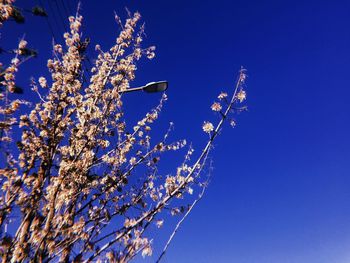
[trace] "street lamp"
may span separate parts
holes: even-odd
[[[143,86],[134,88],[130,88],[123,91],[120,93],[124,93],[138,91],[144,91],[148,93],[162,92],[168,89],[168,82],[166,81],[159,81],[157,82],[151,82]]]

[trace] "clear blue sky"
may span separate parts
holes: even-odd
[[[164,262],[311,263],[350,263],[350,83],[350,1],[288,1],[226,0],[206,1],[192,0],[162,1],[158,0],[136,1],[92,1],[82,0],[82,13],[85,18],[85,34],[91,37],[93,43],[99,43],[106,48],[111,44],[116,34],[113,11],[125,17],[124,6],[133,11],[140,11],[146,24],[147,44],[155,44],[157,48],[156,60],[140,62],[136,85],[165,78],[171,84],[168,92],[169,100],[160,120],[163,124],[173,120],[175,124],[174,138],[187,138],[198,151],[207,139],[200,129],[204,120],[214,120],[209,107],[219,92],[232,90],[236,74],[242,64],[248,71],[247,89],[249,112],[242,114],[235,129],[226,126],[216,144],[212,155],[215,167],[212,181],[206,195],[182,227],[168,251]],[[20,80],[24,87],[30,76],[39,77],[37,71],[47,58],[52,37],[44,19],[29,17],[26,25],[21,26],[32,46],[41,52],[34,68],[31,62],[23,68],[28,77]],[[127,107],[134,116],[141,116],[147,108],[157,103],[158,95],[130,94]],[[64,15],[62,0],[57,0],[61,8],[54,7],[56,1],[51,1],[56,13],[49,18],[54,26],[56,20],[60,20],[58,10]],[[1,42],[8,38],[17,39],[22,35],[6,27]],[[62,25],[55,25],[54,30],[57,35],[63,32]],[[38,1],[17,1],[27,6]],[[162,245],[155,239],[156,248]],[[75,0],[70,2],[71,7],[75,6]],[[154,262],[154,257],[144,262]]]

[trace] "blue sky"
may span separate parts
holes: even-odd
[[[350,95],[350,1],[275,1],[231,0],[203,1],[195,0],[162,1],[158,0],[138,1],[90,1],[82,0],[85,35],[91,37],[93,43],[99,43],[106,48],[113,42],[117,32],[113,11],[125,16],[124,6],[133,11],[139,10],[146,24],[146,44],[158,46],[155,60],[141,62],[135,85],[166,79],[170,84],[168,94],[169,100],[159,122],[166,123],[172,120],[175,124],[174,138],[187,138],[198,151],[207,139],[201,128],[203,121],[216,119],[210,110],[210,105],[221,91],[232,91],[237,72],[242,64],[248,71],[247,94],[249,111],[239,116],[237,127],[233,129],[227,124],[216,143],[212,157],[214,161],[214,170],[212,182],[205,196],[181,228],[163,262],[314,263],[350,263],[350,117],[349,99]],[[34,68],[30,62],[22,69],[28,77],[20,80],[24,87],[30,76],[39,77],[38,70],[48,57],[52,36],[44,19],[28,17],[28,22],[17,31],[5,28],[1,41],[3,46],[6,37],[16,40],[25,32],[27,40],[41,52]],[[134,117],[140,116],[159,99],[158,95],[130,94],[126,106]],[[56,7],[53,15],[49,18],[57,35],[62,34],[63,26],[54,22],[60,20]],[[64,16],[62,1],[57,1]],[[26,0],[17,2],[30,6]],[[75,6],[75,1],[70,1],[71,7]],[[155,247],[163,245],[155,241]]]

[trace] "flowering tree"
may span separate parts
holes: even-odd
[[[151,142],[151,127],[158,117],[167,98],[165,94],[161,97],[160,103],[132,127],[126,125],[123,108],[123,94],[129,87],[129,83],[135,78],[136,64],[144,55],[150,59],[154,58],[154,47],[142,48],[143,26],[138,26],[140,14],[134,13],[122,24],[120,18],[115,18],[122,28],[114,44],[109,50],[104,51],[97,45],[98,55],[91,72],[89,83],[85,84],[82,77],[84,72],[82,64],[84,58],[80,29],[83,16],[69,17],[70,31],[64,34],[65,45],[53,44],[54,58],[48,60],[47,66],[52,80],[42,77],[32,83],[32,89],[39,95],[39,102],[33,106],[29,114],[19,115],[19,106],[28,102],[10,99],[16,88],[15,76],[20,65],[24,60],[21,52],[28,45],[24,40],[20,41],[16,54],[9,65],[3,68],[0,74],[2,87],[0,112],[3,118],[0,123],[1,137],[1,148],[7,161],[0,166],[1,193],[0,200],[1,252],[3,262],[87,262],[107,259],[111,262],[128,262],[140,252],[143,256],[152,255],[152,241],[147,233],[155,227],[161,227],[168,213],[183,215],[160,256],[161,259],[179,226],[201,197],[207,185],[207,179],[201,175],[213,143],[227,118],[234,127],[234,115],[245,108],[238,105],[246,99],[244,88],[245,70],[241,70],[231,96],[222,92],[211,108],[219,117],[218,123],[204,122],[203,129],[210,137],[198,157],[194,157],[192,148],[188,147],[182,163],[174,169],[174,174],[162,177],[157,168],[161,156],[164,152],[177,150],[186,146],[186,141],[169,142],[170,127],[161,141]],[[7,0],[0,4],[0,18],[1,24],[11,17],[12,1]],[[12,130],[15,124],[19,125],[21,136],[14,151]],[[195,192],[200,194],[191,205],[184,204],[184,198]],[[21,218],[15,225],[12,220],[15,215]]]

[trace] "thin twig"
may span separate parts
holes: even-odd
[[[162,252],[156,262],[156,263],[160,262],[160,261],[165,254],[170,244],[178,230],[180,226],[192,210],[195,205],[201,200],[204,194],[207,187],[205,186],[204,185],[200,194],[196,200],[192,203],[185,214],[182,218],[177,224],[174,230],[168,240]]]

